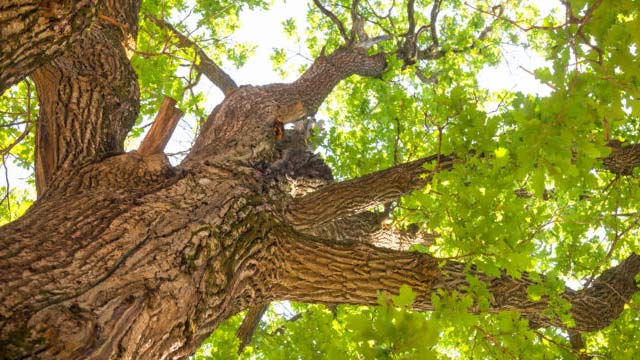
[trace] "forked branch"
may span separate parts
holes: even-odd
[[[346,30],[344,25],[336,15],[325,7],[319,0],[313,0],[314,3],[322,13],[330,19],[338,29],[342,37],[346,43],[350,43],[351,39]]]

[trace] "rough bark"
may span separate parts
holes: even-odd
[[[421,231],[418,226],[414,224],[406,229],[396,229],[393,224],[387,224],[386,220],[390,218],[386,212],[378,212],[366,211],[361,213],[343,218],[337,219],[322,225],[310,227],[301,231],[306,234],[325,239],[331,239],[336,242],[355,243],[365,243],[380,247],[399,250],[407,250],[411,245],[418,244],[427,246],[433,243],[438,234]]]
[[[526,288],[534,283],[526,275],[519,279],[507,276],[493,277],[468,267],[462,263],[438,259],[426,254],[405,252],[379,248],[363,243],[339,243],[316,238],[305,237],[291,233],[287,236],[280,234],[275,257],[278,271],[272,289],[272,296],[277,299],[288,299],[298,301],[331,304],[377,304],[379,289],[399,289],[401,285],[407,284],[418,294],[413,307],[422,310],[433,310],[431,294],[439,289],[449,293],[456,292],[465,294],[469,285],[467,276],[475,276],[486,285],[491,294],[489,311],[513,310],[521,313],[529,322],[532,327],[553,326],[568,328],[558,319],[547,316],[543,313],[549,306],[545,297],[540,301],[529,300]],[[640,272],[640,256],[635,253],[618,266],[608,269],[589,287],[580,291],[567,289],[561,296],[572,304],[571,314],[576,324],[574,331],[594,331],[605,327],[622,312],[625,304],[638,289],[633,277]]]
[[[175,169],[155,145],[152,151],[122,153],[123,140],[138,112],[138,88],[121,42],[134,35],[139,3],[131,0],[105,1],[99,13],[110,21],[97,23],[82,33],[68,50],[33,73],[41,105],[36,145],[39,198],[23,217],[0,228],[0,352],[5,358],[82,359],[182,358],[188,355],[228,316],[273,300],[286,299],[330,303],[375,304],[378,291],[394,292],[405,283],[418,292],[418,309],[431,310],[430,295],[436,289],[464,291],[467,272],[486,282],[492,294],[491,311],[518,310],[535,326],[564,326],[556,319],[542,315],[547,299],[535,303],[526,296],[530,280],[487,276],[462,263],[441,261],[428,255],[380,249],[357,239],[377,233],[375,221],[367,222],[367,207],[389,201],[424,185],[436,171],[452,167],[453,157],[438,155],[343,183],[327,184],[331,179],[325,164],[304,151],[278,148],[283,124],[313,114],[338,81],[354,74],[377,77],[385,68],[384,55],[368,55],[362,46],[346,46],[318,59],[295,83],[236,88],[212,113],[187,160]],[[640,256],[632,255],[623,263],[604,272],[589,288],[578,292],[567,290],[562,296],[571,302],[577,331],[591,331],[610,324],[637,288],[633,278],[640,270]],[[426,162],[437,163],[429,173],[423,167]]]
[[[342,47],[329,55],[319,57],[298,80],[290,84],[274,84],[263,86],[242,86],[230,94],[211,114],[205,123],[199,136],[186,160],[187,163],[209,159],[218,159],[222,158],[242,160],[268,158],[273,150],[274,130],[283,124],[293,122],[305,116],[316,114],[317,109],[335,86],[343,79],[354,74],[372,77],[380,76],[386,65],[384,54],[369,56],[365,49],[357,47]]]
[[[293,226],[300,230],[322,225],[326,223],[352,214],[361,212],[373,206],[397,199],[401,196],[411,191],[422,187],[429,182],[437,171],[451,169],[454,163],[455,156],[445,156],[435,155],[371,174],[349,181],[333,184],[295,200],[288,208],[287,219]],[[424,166],[432,162],[436,168],[430,171],[426,171]]]
[[[36,131],[36,152],[35,157],[37,190],[39,194],[43,194],[52,179],[69,173],[71,169],[113,154],[123,153],[124,140],[137,117],[139,106],[139,93],[137,77],[128,60],[123,43],[136,36],[139,0],[110,0],[103,2],[100,13],[121,25],[104,21],[98,22],[84,33],[71,48],[49,63],[37,69],[32,76],[36,86],[40,108]]]
[[[84,29],[93,23],[98,14],[96,5],[100,4],[100,0],[63,1],[43,0],[3,0],[0,6],[0,38],[3,42],[0,46],[0,94],[39,67],[62,53],[66,49],[82,37]]]

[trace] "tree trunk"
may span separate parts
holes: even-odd
[[[438,289],[461,292],[466,290],[465,263],[443,262],[428,255],[380,248],[370,245],[398,234],[381,233],[380,218],[365,211],[368,207],[387,202],[424,185],[435,172],[451,168],[455,156],[434,156],[343,183],[332,183],[325,164],[304,152],[279,152],[280,125],[312,114],[339,81],[354,74],[378,78],[386,66],[384,55],[368,55],[366,49],[352,43],[318,59],[295,83],[230,89],[224,101],[212,112],[188,158],[178,167],[172,167],[163,153],[123,153],[123,142],[138,112],[138,88],[122,44],[126,37],[134,36],[139,2],[124,0],[104,1],[98,13],[117,22],[102,23],[84,31],[60,56],[36,69],[34,76],[42,109],[37,128],[36,165],[39,198],[24,216],[0,229],[0,353],[3,358],[80,359],[186,358],[226,318],[245,309],[281,299],[326,303],[375,304],[378,291],[396,292],[401,284],[409,284],[418,294],[416,308],[431,310],[431,293]],[[567,289],[562,296],[571,303],[577,331],[601,329],[615,319],[636,289],[634,277],[640,270],[640,257],[634,254],[623,263],[607,271],[588,288],[578,292]],[[557,319],[542,315],[548,299],[533,303],[526,295],[530,280],[490,276],[471,270],[491,290],[491,311],[518,310],[535,326],[565,326]],[[307,185],[308,195],[292,194],[290,180]],[[9,55],[9,74],[17,74],[22,63]],[[42,44],[34,40],[26,46],[37,53]],[[426,162],[438,163],[421,179]],[[18,18],[7,17],[0,6],[0,19],[19,22]],[[284,158],[296,166],[281,166]],[[14,75],[2,81],[16,82]]]

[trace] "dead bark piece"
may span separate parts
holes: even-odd
[[[149,131],[141,143],[137,151],[144,156],[147,156],[162,153],[182,116],[183,112],[175,107],[177,101],[172,98],[166,96],[163,100],[157,115]]]

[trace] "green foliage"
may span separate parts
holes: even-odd
[[[434,349],[439,336],[438,324],[433,320],[428,319],[425,314],[410,310],[416,295],[408,286],[402,286],[397,295],[380,294],[377,307],[356,307],[342,306],[332,309],[318,305],[292,304],[293,309],[297,314],[287,319],[281,311],[270,310],[254,336],[251,347],[247,348],[239,358],[264,359],[434,359],[438,357]],[[204,344],[194,359],[213,359],[232,358],[219,351],[215,352],[208,349],[219,349],[219,345],[235,332],[241,318],[236,316],[225,322]],[[227,344],[234,345],[233,340],[229,340]]]
[[[31,80],[23,80],[4,93],[0,98],[0,150],[2,166],[1,170],[4,185],[0,186],[0,225],[14,220],[23,214],[33,201],[34,197],[34,180],[33,176],[35,121],[38,115],[38,105],[36,95],[35,86]],[[19,178],[14,177],[16,173],[22,174]]]

